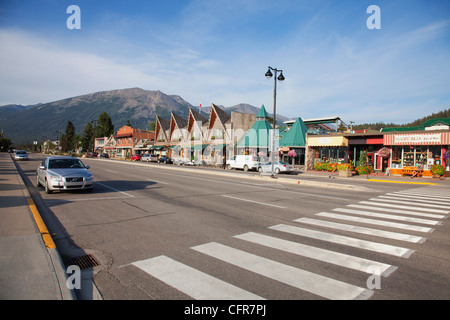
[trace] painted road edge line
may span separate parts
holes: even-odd
[[[31,198],[27,198],[27,201],[30,209],[33,215],[35,221],[40,232],[45,245],[47,249],[54,249],[57,247],[56,246],[44,222],[38,211],[36,206],[34,202]]]

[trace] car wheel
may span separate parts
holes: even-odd
[[[263,171],[262,167],[259,167],[258,170],[261,174]]]
[[[232,168],[230,164],[228,164],[227,167],[228,170],[231,170]]]
[[[51,194],[53,191],[49,189],[48,182],[46,179],[45,184],[45,191],[47,194]]]
[[[280,169],[278,168],[276,168],[275,171],[276,174],[279,174],[280,173]]]
[[[245,164],[243,168],[246,173],[248,170],[248,166],[246,165]]]

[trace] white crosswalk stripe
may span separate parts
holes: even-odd
[[[329,299],[341,299],[345,300],[354,299],[367,299],[373,295],[373,291],[366,288],[362,288],[330,278],[297,268],[255,255],[213,242],[191,248],[192,249],[253,272],[289,285]]]
[[[360,201],[359,203],[363,204],[367,204],[375,206],[391,207],[395,208],[399,208],[411,210],[419,210],[418,208],[413,206],[399,205],[392,204],[388,203],[384,203],[371,201]],[[427,208],[420,208],[420,210],[429,212],[442,213],[448,214],[450,211],[446,210],[437,209]]]
[[[343,208],[336,208],[332,210],[334,211],[338,211],[342,212],[353,213],[361,215],[373,217],[384,218],[392,220],[396,220],[421,224],[432,225],[436,225],[440,224],[440,221],[434,220],[424,219],[411,217],[409,216],[400,216],[388,214],[380,213],[376,213],[367,211],[359,210],[355,210]]]
[[[435,199],[431,199],[427,197],[425,198],[419,198],[416,196],[406,195],[402,195],[389,193],[385,195],[380,195],[379,198],[394,199],[401,199],[407,201],[409,201],[409,203],[419,202],[435,204],[438,202],[443,203],[447,203],[447,201],[450,205],[450,199],[441,199],[443,198]]]
[[[426,238],[412,235],[394,232],[381,230],[382,229],[376,229],[345,224],[338,223],[308,218],[301,218],[294,221],[302,223],[331,228],[341,230],[349,231],[374,236],[381,237],[403,241],[415,243],[421,243],[425,242]]]
[[[377,197],[379,198],[374,198],[368,199],[372,201],[377,201],[402,204],[407,204],[409,205],[414,204],[416,206],[420,206],[434,208],[448,209],[449,208],[448,205],[443,205],[424,203],[418,203],[416,202],[412,203],[412,201],[411,200],[407,201],[403,201],[396,199],[388,199]],[[450,212],[450,211],[447,211],[447,213]]]
[[[397,209],[382,207],[373,206],[367,205],[350,204],[346,207],[359,208],[372,211],[381,211],[385,212],[387,211],[390,213],[398,213],[407,215],[420,216],[429,218],[433,218],[442,219],[448,217],[445,215],[440,215],[415,211]]]
[[[271,236],[261,233],[249,232],[236,235],[232,238],[290,254],[300,259],[311,259],[320,264],[329,265],[372,276],[374,268],[380,276],[389,277],[398,267],[382,261],[384,256],[408,258],[416,251],[408,246],[418,245],[426,241],[425,237],[413,233],[429,234],[447,217],[450,212],[450,198],[439,189],[419,188],[389,193],[340,208],[335,208],[330,212],[319,212],[314,215],[318,218],[301,217],[292,221],[296,225],[282,224],[270,226]],[[189,248],[204,255],[252,272],[257,277],[264,277],[283,283],[312,294],[329,299],[368,299],[374,294],[362,284],[348,283],[325,276],[326,268],[316,273],[253,254],[249,248],[245,251],[215,242],[210,242]],[[211,274],[207,274],[166,256],[161,256],[131,263],[154,277],[195,299],[235,299],[239,300],[252,299],[265,299],[259,295],[223,281]],[[375,253],[380,261],[358,257],[358,251],[354,251],[355,255],[339,252],[343,247],[350,247]],[[316,240],[313,245],[302,244],[303,238]],[[336,245],[333,250],[321,248],[321,246],[330,247],[326,243]],[[363,239],[360,236],[369,236],[371,241]],[[327,232],[312,229],[321,228]],[[282,239],[289,236],[290,240]],[[382,230],[392,228],[397,230]],[[306,224],[309,228],[301,226]]]
[[[190,267],[165,256],[160,256],[149,259],[131,263],[137,267],[156,278],[162,281],[195,299],[212,300],[229,300],[233,299],[242,300],[258,300],[263,298],[256,295]]]
[[[406,248],[379,243],[360,239],[323,232],[304,228],[287,225],[283,224],[273,226],[269,228],[275,230],[276,230],[310,238],[334,243],[353,247],[357,248],[391,255],[406,258],[407,258],[415,251],[410,249]]]
[[[348,268],[371,274],[374,266],[379,269],[381,275],[387,277],[398,268],[391,265],[336,252],[311,246],[298,243],[277,238],[251,232],[245,234],[234,236],[236,238],[248,241],[276,249],[281,250],[302,256]]]

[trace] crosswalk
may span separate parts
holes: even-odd
[[[327,266],[333,265],[369,277],[374,274],[387,278],[399,268],[389,262],[396,258],[407,259],[415,252],[414,248],[426,241],[428,235],[443,223],[450,213],[450,198],[447,190],[434,186],[427,186],[398,192],[392,192],[342,207],[332,209],[328,212],[319,212],[313,217],[303,217],[293,220],[291,224],[279,224],[268,227],[270,235],[252,232],[235,235],[234,239],[287,253],[299,259],[308,258]],[[268,278],[316,296],[334,300],[369,299],[374,293],[373,288],[368,288],[368,282],[348,283],[330,276],[302,269],[249,252],[216,242],[211,242],[189,248],[209,258],[234,266],[256,275],[262,279]],[[131,263],[136,267],[157,279],[195,299],[203,300],[216,299],[253,300],[266,299],[261,293],[253,292],[222,280],[216,275],[207,274],[179,261],[166,256],[159,256]],[[337,248],[357,248],[356,252],[361,252],[361,256],[340,252]],[[363,252],[374,253],[378,260],[386,259],[386,261],[378,261],[364,257]],[[302,243],[304,239],[313,240],[314,245]],[[283,239],[283,235],[289,235],[291,240]]]

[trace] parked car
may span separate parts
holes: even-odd
[[[257,170],[260,163],[260,160],[258,156],[242,155],[236,155],[231,159],[226,161],[226,168],[229,169],[243,169],[244,171],[253,170]]]
[[[103,153],[99,156],[102,158],[109,158],[109,155],[107,153]]]
[[[144,154],[141,158],[140,160],[143,162],[145,161],[148,162],[150,161],[150,154]]]
[[[27,152],[23,150],[16,150],[14,158],[16,160],[29,160]]]
[[[90,166],[85,166],[78,158],[72,157],[67,157],[51,156],[42,161],[37,170],[36,175],[36,183],[38,187],[42,185],[45,187],[45,191],[49,194],[56,190],[62,191],[73,190],[81,190],[92,191],[94,187],[94,179],[92,175],[88,170]]]
[[[280,161],[276,161],[278,162],[274,162],[274,173],[278,174],[282,172],[287,173],[291,173],[294,171],[294,167],[291,165],[287,163]],[[258,171],[261,173],[266,172],[272,173],[272,162],[268,162],[264,164],[260,164],[258,167]]]
[[[158,159],[158,163],[173,164],[173,163],[172,159],[169,158],[165,156],[163,156]]]
[[[157,155],[151,154],[144,154],[141,159],[141,161],[152,162],[157,162],[159,157]]]
[[[140,154],[136,154],[132,156],[131,157],[131,161],[137,161],[141,160],[142,156]]]

